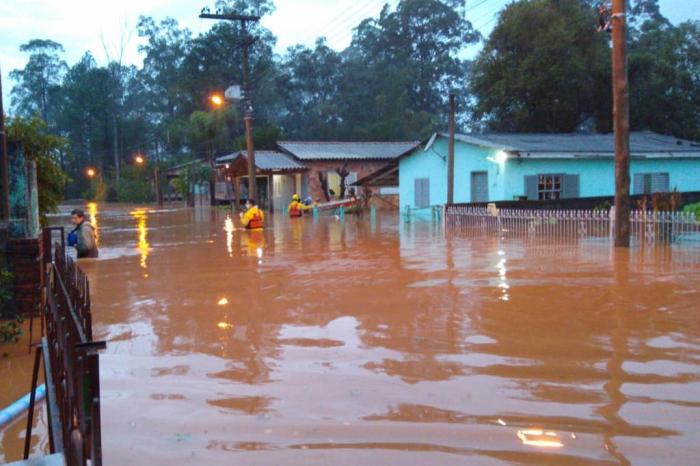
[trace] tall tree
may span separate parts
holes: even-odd
[[[671,25],[664,18],[647,20],[637,31],[629,49],[630,99],[630,112],[631,128],[638,130],[649,130],[700,141],[700,69],[700,21],[686,22],[676,26]]]
[[[35,39],[20,46],[20,51],[29,54],[29,59],[24,69],[13,70],[9,76],[18,83],[12,88],[12,106],[21,114],[28,116],[38,113],[44,121],[49,121],[50,113],[50,103],[53,95],[60,85],[62,77],[68,67],[60,56],[64,51],[63,46],[51,40]]]

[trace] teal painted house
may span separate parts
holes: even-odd
[[[614,192],[614,143],[612,134],[457,134],[455,140],[454,186],[454,202],[459,203],[527,199],[534,200],[602,196],[612,196]],[[683,191],[700,191],[700,143],[675,138],[648,132],[630,134],[632,195],[674,190]],[[447,160],[448,136],[440,132],[413,151],[399,158],[399,191],[401,208],[421,208],[445,204],[447,199]]]

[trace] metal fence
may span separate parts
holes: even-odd
[[[89,285],[88,279],[72,260],[66,256],[63,241],[50,246],[51,229],[44,232],[44,248],[48,242],[49,252],[45,249],[42,316],[45,322],[46,333],[37,349],[32,384],[32,392],[25,442],[25,460],[29,455],[34,407],[34,397],[42,355],[46,385],[50,453],[63,453],[67,466],[101,466],[101,440],[99,362],[98,350],[106,348],[105,342],[93,341]]]
[[[603,239],[612,238],[614,230],[614,216],[608,210],[537,210],[484,208],[461,205],[446,205],[445,210],[445,222],[446,226],[471,232],[489,234],[497,234],[502,237],[520,237],[550,241],[568,241],[584,239]],[[670,243],[683,241],[696,242],[700,245],[700,224],[693,213],[667,212],[633,211],[631,215],[631,235],[633,241],[642,244]]]

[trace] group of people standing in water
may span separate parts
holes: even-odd
[[[255,230],[264,228],[265,217],[263,212],[257,205],[254,199],[247,199],[245,206],[245,212],[240,212],[240,218],[241,226],[249,230]],[[304,212],[308,211],[313,209],[314,203],[308,202],[302,202],[300,196],[297,194],[293,194],[291,202],[288,207],[288,211],[290,218],[297,218],[302,217]]]
[[[94,257],[98,257],[98,251],[94,228],[90,223],[86,221],[84,212],[80,209],[76,209],[71,212],[71,221],[76,228],[68,234],[68,245],[76,248],[78,258]],[[241,226],[248,230],[260,230],[264,228],[265,220],[264,212],[258,207],[254,199],[250,198],[246,200],[245,211],[240,213],[240,220]],[[318,202],[313,202],[309,199],[303,202],[298,194],[293,194],[291,202],[288,207],[289,217],[296,218],[302,217],[304,212],[311,210]]]

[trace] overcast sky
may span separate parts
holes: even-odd
[[[9,91],[13,84],[7,76],[12,69],[24,67],[27,57],[19,51],[19,46],[35,38],[50,39],[62,44],[65,49],[65,59],[71,66],[89,49],[101,65],[107,62],[104,43],[113,57],[123,37],[128,40],[124,60],[130,64],[140,64],[142,59],[137,50],[140,41],[135,30],[139,15],[152,16],[158,20],[170,16],[197,34],[211,28],[212,20],[201,20],[197,17],[203,5],[213,6],[214,0],[4,0],[0,0],[0,65],[2,72],[5,107],[9,106]],[[281,53],[289,46],[300,43],[310,45],[320,36],[325,36],[332,47],[342,49],[349,44],[353,28],[364,18],[377,15],[384,4],[396,5],[399,0],[275,0],[276,10],[272,15],[263,19],[263,24],[278,37],[277,51]],[[495,23],[495,15],[509,0],[468,0],[467,19],[486,36]],[[660,0],[662,13],[675,23],[690,19],[700,19],[700,0]],[[465,53],[471,56],[478,52],[478,47],[473,47]]]

